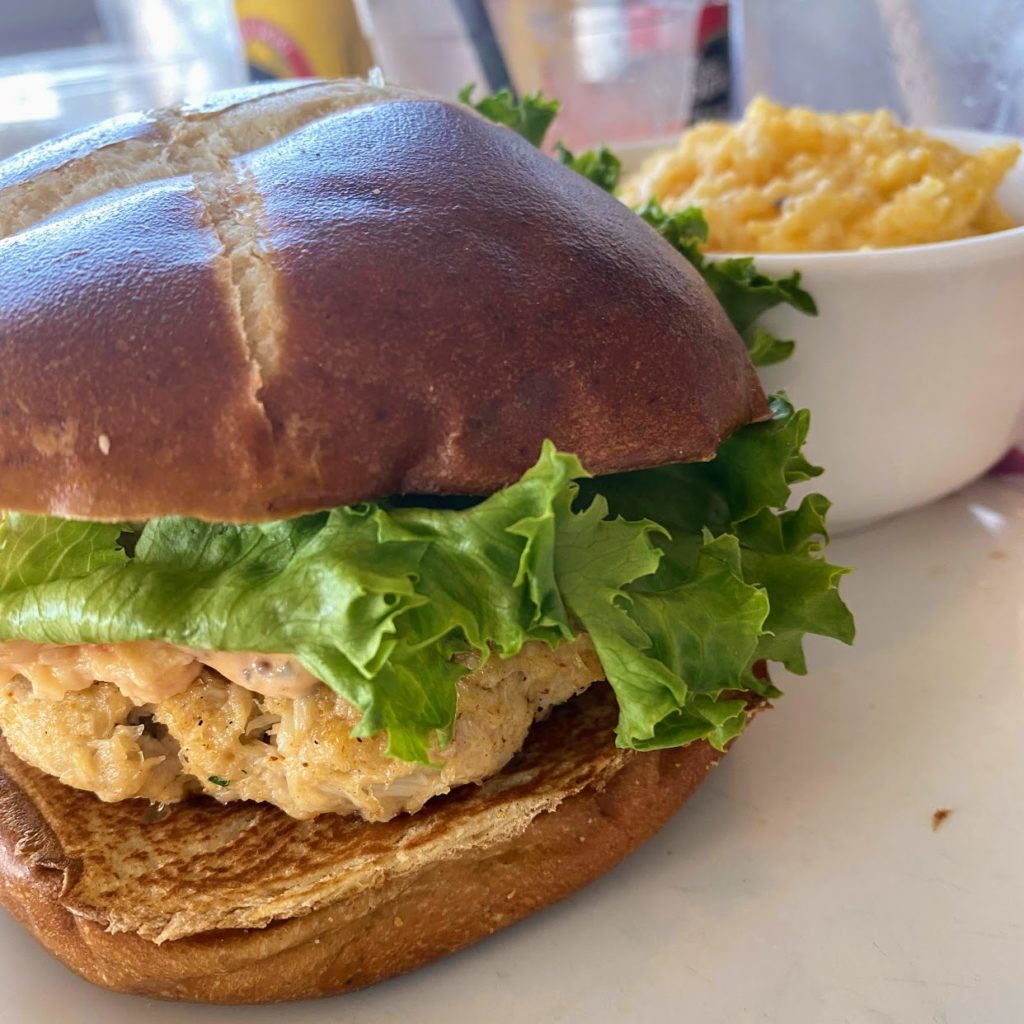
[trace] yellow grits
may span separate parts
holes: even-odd
[[[922,131],[899,126],[888,111],[828,115],[801,108],[785,108],[758,97],[748,107],[742,120],[736,123],[706,122],[687,130],[674,149],[659,152],[623,183],[621,199],[635,207],[653,195],[669,212],[699,205],[710,225],[709,250],[723,252],[783,252],[843,250],[924,244],[999,231],[1015,225],[995,200],[995,192],[1021,151],[1016,142],[967,153]]]

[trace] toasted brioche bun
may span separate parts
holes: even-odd
[[[374,825],[330,815],[299,822],[265,805],[185,804],[156,821],[141,801],[105,804],[25,765],[0,744],[0,901],[43,945],[84,978],[108,988],[162,998],[224,1003],[258,1003],[342,993],[402,973],[466,946],[574,892],[616,864],[661,827],[722,756],[704,742],[651,754],[616,749],[611,738],[617,710],[608,687],[599,686],[564,706],[534,729],[521,755],[498,776],[435,801],[416,815]]]
[[[608,194],[466,107],[388,87],[341,81],[273,84],[215,96],[210,102],[117,119],[0,162],[0,508],[100,520],[135,520],[180,513],[220,521],[258,521],[398,493],[486,494],[513,480],[534,462],[546,436],[597,473],[711,458],[723,438],[769,410],[741,340],[695,270],[642,221]]]

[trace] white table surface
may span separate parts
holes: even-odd
[[[834,544],[831,557],[859,569],[844,585],[859,624],[858,644],[810,643],[811,676],[783,681],[787,697],[758,721],[704,787],[660,835],[616,871],[564,903],[438,965],[351,997],[274,1008],[202,1008],[160,1004],[98,991],[66,972],[5,917],[0,918],[0,1022],[102,1021],[106,1024],[204,1022],[344,1024],[659,1021],[807,1024],[998,1024],[1024,1021],[1024,487],[1019,479],[985,480],[955,497]],[[953,811],[935,832],[932,815],[938,807]]]

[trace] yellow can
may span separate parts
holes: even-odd
[[[361,33],[351,0],[236,0],[236,9],[253,81],[299,77],[331,77],[363,75],[371,65],[369,50]]]

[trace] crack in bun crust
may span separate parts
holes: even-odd
[[[0,164],[0,508],[81,518],[130,521],[174,513],[227,522],[271,519],[397,493],[486,494],[515,479],[535,461],[545,437],[578,456],[594,474],[711,457],[725,436],[769,411],[743,344],[696,271],[625,206],[513,134],[457,104],[366,83],[337,82],[242,90],[199,108],[179,108],[116,120]]]
[[[463,788],[413,816],[373,825],[331,816],[300,823],[269,807],[183,805],[164,818],[146,823],[144,804],[104,804],[37,772],[0,747],[0,901],[68,967],[99,985],[154,997],[223,1003],[256,1003],[329,995],[369,985],[468,945],[572,893],[609,869],[658,830],[722,756],[704,743],[646,754],[614,748],[615,704],[607,687],[593,687],[535,728],[520,758],[482,786]]]

